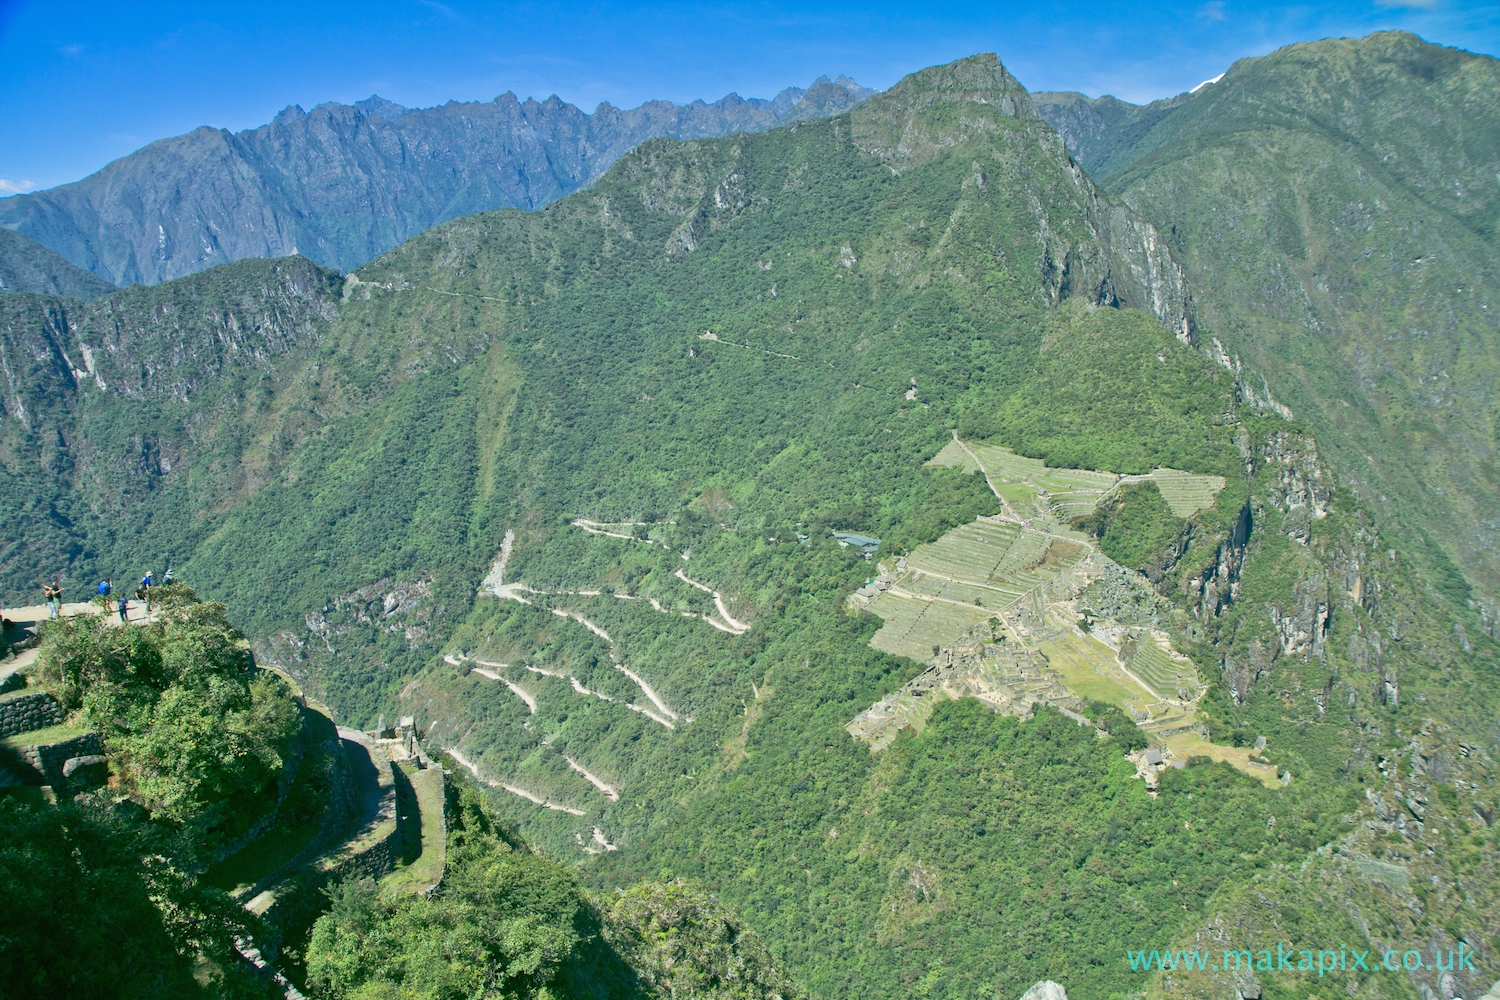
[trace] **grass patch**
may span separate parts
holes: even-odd
[[[5,746],[15,748],[53,744],[62,742],[91,732],[86,726],[69,722],[7,737],[1,742]]]

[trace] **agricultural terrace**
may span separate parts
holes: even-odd
[[[1067,527],[1120,486],[1152,479],[1176,515],[1187,517],[1213,504],[1224,479],[1163,468],[1148,475],[1122,476],[1093,470],[1054,469],[998,445],[952,440],[928,463],[983,473],[993,491],[1006,502],[1000,517],[982,517],[917,548],[891,565],[887,560],[878,579],[850,599],[884,619],[870,645],[893,654],[931,662],[929,671],[851,723],[851,732],[880,749],[898,729],[920,721],[932,703],[927,691],[983,690],[994,680],[985,674],[991,653],[1017,663],[1045,664],[1027,684],[1061,686],[1051,689],[1064,698],[1097,700],[1124,708],[1148,732],[1166,739],[1190,732],[1195,725],[1194,702],[1205,690],[1191,661],[1171,651],[1164,633],[1126,627],[1112,618],[1094,622],[1090,630],[1077,610],[1078,594],[1112,565],[1090,538]],[[955,658],[955,650],[968,649],[980,634],[1009,645]],[[1024,669],[1007,681],[1018,706],[1034,695],[1008,682],[1027,679]]]
[[[1212,505],[1225,484],[1223,476],[1194,474],[1162,467],[1145,476],[1121,476],[1111,472],[1050,468],[1039,460],[1020,456],[1003,446],[953,440],[925,464],[983,472],[997,494],[1008,502],[1016,516],[1024,520],[1050,517],[1064,524],[1091,512],[1100,499],[1118,486],[1150,480],[1154,481],[1175,517],[1187,518]]]
[[[899,562],[890,585],[869,607],[886,621],[871,642],[876,649],[921,660],[934,655],[934,649],[957,640],[970,626],[1032,600],[1034,594],[1058,583],[1069,595],[1082,584],[1089,571],[1083,565],[1093,552],[1086,542],[1047,534],[1018,524],[983,519],[954,529],[932,543],[921,545]]]
[[[1187,518],[1213,505],[1218,493],[1225,486],[1225,479],[1221,476],[1191,474],[1167,468],[1158,468],[1151,475],[1165,501],[1175,516]]]

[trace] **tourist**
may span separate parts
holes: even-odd
[[[54,579],[51,583],[42,585],[44,596],[48,609],[49,620],[56,620],[60,615],[62,590],[58,580]]]
[[[120,621],[124,623],[128,621],[128,598],[125,594],[121,594],[118,601],[118,612]]]
[[[151,610],[151,598],[152,574],[149,568],[142,579],[139,592],[145,602],[148,615]]]

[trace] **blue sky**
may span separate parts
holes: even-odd
[[[553,92],[589,111],[602,100],[628,108],[650,98],[715,100],[730,91],[768,98],[786,85],[805,85],[819,74],[844,74],[881,89],[914,70],[980,51],[995,51],[1027,87],[1113,94],[1137,102],[1178,93],[1222,72],[1235,59],[1301,40],[1403,27],[1436,42],[1491,54],[1500,53],[1500,0],[1351,0],[1321,4],[1281,5],[1224,0],[1148,4],[1076,2],[875,4],[769,3],[485,3],[466,0],[363,0],[359,3],[266,0],[256,3],[85,3],[0,1],[0,195],[77,179],[150,141],[205,124],[237,130],[260,125],[286,105],[358,100],[374,93],[410,106],[490,99],[508,90],[542,99]]]

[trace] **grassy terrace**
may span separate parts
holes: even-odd
[[[1156,699],[1130,680],[1114,666],[1114,652],[1097,640],[1065,629],[1055,637],[1038,643],[1038,649],[1047,659],[1049,666],[1061,676],[1066,687],[1081,697],[1118,705],[1128,710],[1145,711]]]
[[[86,726],[69,722],[65,722],[61,724],[10,736],[0,740],[0,745],[14,748],[59,743],[84,734],[90,731]]]
[[[417,893],[437,883],[442,878],[445,861],[444,789],[442,770],[436,767],[419,769],[409,762],[401,762],[399,768],[408,786],[403,792],[401,804],[403,822],[419,821],[404,831],[403,840],[406,849],[399,867],[381,881],[383,886],[396,892]],[[408,810],[416,810],[417,816],[410,816]],[[405,800],[408,793],[412,800]],[[411,836],[419,831],[419,836]]]
[[[934,655],[934,648],[952,642],[971,626],[990,617],[993,612],[983,607],[898,597],[887,592],[871,603],[871,610],[886,621],[871,641],[871,646],[882,651],[924,661]]]
[[[1152,476],[1162,496],[1175,516],[1186,518],[1213,505],[1218,492],[1225,486],[1225,479],[1221,476],[1197,475],[1166,468],[1160,468],[1153,471]]]
[[[1175,659],[1156,642],[1147,638],[1141,641],[1131,661],[1130,670],[1165,697],[1174,697],[1179,689],[1195,693],[1201,685],[1191,662]]]

